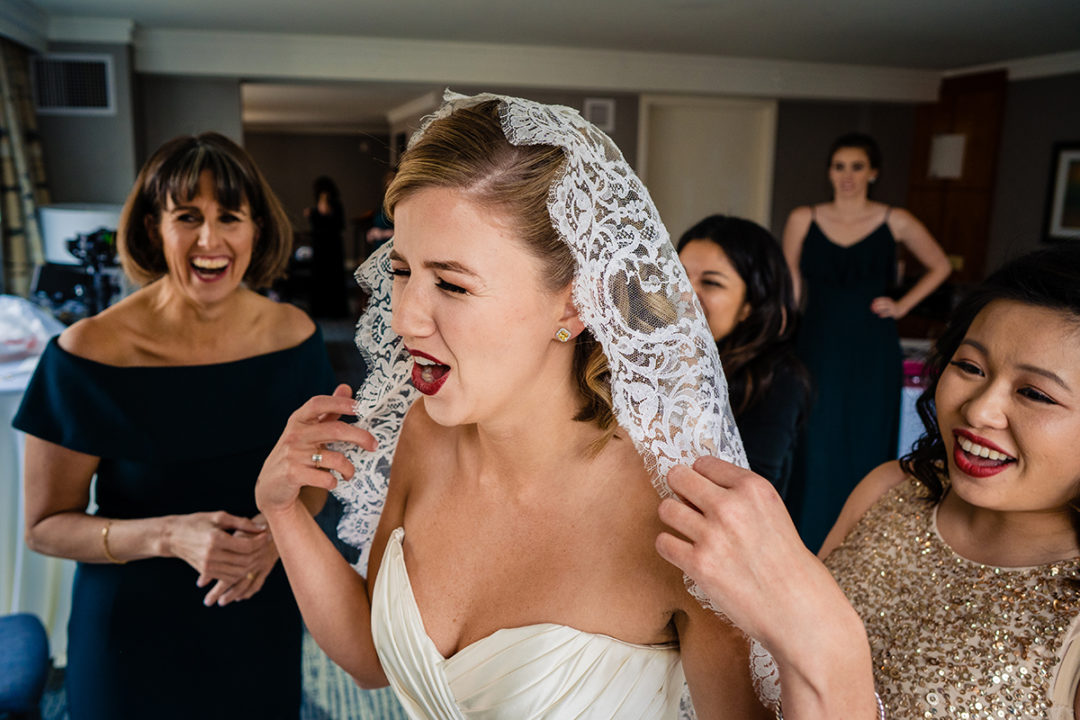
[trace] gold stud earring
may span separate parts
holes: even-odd
[[[568,329],[564,328],[560,328],[555,335],[555,339],[562,343],[566,343],[572,336],[572,333]]]

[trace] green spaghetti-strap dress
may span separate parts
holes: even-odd
[[[863,239],[851,246],[840,246],[830,240],[813,220],[805,239],[799,264],[807,301],[796,339],[797,353],[811,375],[813,386],[812,403],[796,454],[793,488],[798,495],[797,524],[803,540],[813,552],[820,547],[852,489],[872,468],[895,457],[902,375],[902,357],[895,319],[877,317],[869,308],[874,298],[886,295],[896,282],[896,242],[887,224],[888,212],[881,224]]]

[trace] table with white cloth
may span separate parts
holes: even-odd
[[[75,565],[73,561],[44,556],[29,550],[24,541],[23,490],[23,466],[24,434],[12,428],[11,424],[37,361],[36,357],[0,363],[0,488],[0,614],[27,612],[39,617],[47,629],[53,662],[58,666],[66,665],[67,625],[70,608]]]

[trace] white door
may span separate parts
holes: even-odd
[[[644,95],[641,99],[638,148],[638,170],[656,204],[674,243],[685,230],[707,215],[718,213],[749,218],[768,228],[770,220],[777,110],[775,101],[718,98],[712,97]]]

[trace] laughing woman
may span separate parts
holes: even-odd
[[[841,652],[845,656],[871,655],[862,673],[872,672],[889,720],[941,717],[1074,719],[1080,704],[1080,503],[1080,457],[1074,447],[1080,432],[1080,245],[1068,243],[1018,259],[994,274],[960,304],[935,349],[928,388],[918,402],[926,433],[909,455],[876,468],[854,489],[821,551],[824,567],[800,543],[790,522],[769,499],[765,480],[713,460],[698,463],[699,474],[684,469],[670,474],[671,486],[697,508],[665,501],[661,516],[691,542],[665,534],[658,545],[779,660],[793,654]],[[772,575],[750,572],[738,548],[759,548],[772,559]],[[852,609],[838,596],[841,589],[861,618],[866,630],[837,631]],[[737,600],[769,595],[775,599],[768,605]]]
[[[294,406],[313,393],[329,391],[335,384],[319,331],[307,316],[292,306],[274,303],[249,289],[267,286],[283,273],[291,247],[291,230],[282,208],[247,153],[224,136],[210,133],[173,140],[160,148],[142,170],[123,210],[118,236],[121,261],[129,278],[143,287],[100,315],[81,321],[50,342],[13,424],[27,433],[25,479],[27,542],[39,553],[78,560],[69,630],[67,696],[71,720],[112,720],[153,718],[297,718],[300,704],[300,618],[266,523],[255,507],[253,490],[258,470]],[[96,476],[96,512],[88,515],[92,477]],[[313,507],[318,494],[306,490],[303,501]]]

